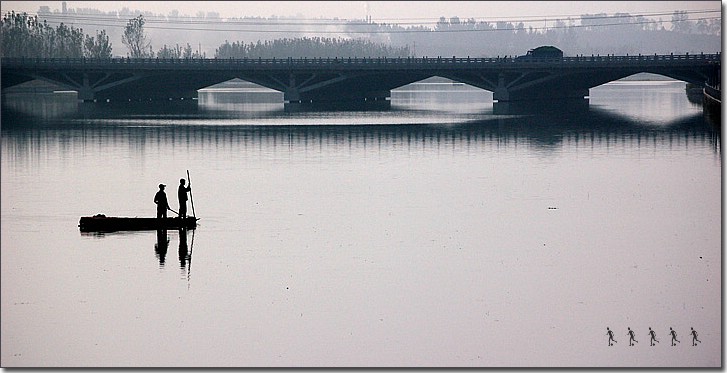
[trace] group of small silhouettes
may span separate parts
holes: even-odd
[[[167,199],[166,194],[164,190],[166,185],[164,184],[159,184],[159,189],[154,197],[154,202],[157,206],[157,218],[167,218],[167,210],[177,213],[170,208]],[[185,186],[185,179],[181,178],[178,190],[179,210],[178,215],[183,218],[186,217],[187,209],[187,199],[188,201],[187,193],[191,191],[191,185]]]
[[[626,335],[629,336],[629,346],[635,346],[634,342],[635,343],[639,343],[635,338],[635,334],[633,330],[628,326],[628,331]],[[655,342],[659,344],[659,340],[656,339],[656,334],[650,326],[648,334],[650,337],[650,346],[655,346]],[[680,344],[680,342],[677,338],[677,332],[670,327],[669,333],[671,336],[671,346],[676,346],[675,342]],[[698,338],[698,333],[692,327],[691,330],[692,340],[692,346],[696,346],[697,344],[702,342]],[[613,331],[607,327],[607,336],[609,337],[608,344],[609,346],[613,346],[613,342],[617,342],[614,338]]]

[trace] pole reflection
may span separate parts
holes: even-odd
[[[189,283],[191,276],[191,264],[192,252],[194,240],[194,230],[192,230],[192,243],[188,246],[187,240],[189,231],[186,229],[179,229],[179,244],[178,257],[180,265],[181,275],[186,278]]]

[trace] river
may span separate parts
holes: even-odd
[[[685,95],[684,83],[673,81],[618,81],[592,89],[587,105],[505,108],[492,102],[492,94],[465,85],[436,81],[394,89],[388,110],[290,110],[271,92],[249,90],[202,92],[198,101],[160,103],[78,104],[72,94],[4,97],[1,139],[1,358],[3,367],[717,367],[721,365],[721,128]],[[154,216],[157,185],[164,182],[173,210],[178,208],[174,189],[190,172],[193,212],[200,220],[196,231],[80,233],[78,218],[99,213],[115,216]],[[660,342],[650,347],[649,327]],[[681,342],[671,347],[670,327]],[[616,344],[609,346],[607,328],[613,331]],[[691,328],[702,342],[693,347]],[[629,327],[638,342],[629,347]]]

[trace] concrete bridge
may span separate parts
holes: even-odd
[[[45,80],[78,92],[79,99],[86,101],[166,100],[197,97],[197,90],[235,78],[241,79],[283,92],[285,101],[292,103],[321,103],[379,101],[388,99],[392,89],[434,76],[440,76],[493,92],[494,101],[503,102],[581,98],[587,97],[590,88],[641,72],[658,74],[702,86],[720,73],[721,54],[686,54],[682,55],[591,56],[552,58],[388,58],[242,59],[46,59],[2,58],[1,67],[2,89],[35,79]]]

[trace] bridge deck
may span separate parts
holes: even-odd
[[[524,58],[502,57],[488,58],[452,57],[388,58],[384,57],[366,58],[353,57],[331,58],[309,58],[264,59],[260,58],[224,59],[176,59],[142,58],[112,58],[108,59],[64,58],[2,58],[1,62],[2,68],[19,69],[111,68],[130,68],[180,69],[217,68],[222,69],[246,67],[250,68],[261,67],[268,69],[329,68],[345,68],[364,69],[369,68],[406,69],[413,68],[428,69],[441,67],[452,68],[476,68],[491,67],[495,68],[512,67],[516,68],[531,67],[610,67],[642,65],[671,67],[676,66],[693,66],[697,64],[721,63],[721,54],[712,54],[654,55],[619,56],[613,55],[602,56],[598,55],[555,58]]]
[[[501,101],[584,97],[590,88],[640,72],[650,72],[701,85],[720,72],[721,54],[655,55],[600,56],[600,55],[553,58],[508,57],[480,58],[465,57],[377,58],[347,57],[343,58],[227,59],[131,59],[127,58],[85,59],[2,58],[1,63],[3,88],[34,79],[48,80],[77,91],[81,99],[125,99],[149,98],[196,97],[196,90],[228,80],[238,78],[283,92],[287,101],[296,102],[385,99],[392,89],[436,75],[491,91],[496,99]]]

